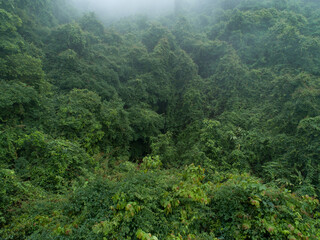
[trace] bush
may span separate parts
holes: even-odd
[[[32,186],[28,183],[24,183],[18,178],[13,170],[5,169],[0,169],[0,229],[6,224],[7,224],[21,203],[23,201],[29,198],[33,193]],[[0,235],[2,231],[0,230]]]
[[[320,235],[320,221],[318,212],[319,208],[319,202],[317,199],[307,196],[300,197],[291,193],[286,189],[280,189],[262,184],[259,179],[245,175],[231,175],[226,182],[215,184],[210,194],[211,201],[209,217],[212,221],[209,228],[214,231],[219,238],[230,239],[264,239],[319,239]]]
[[[51,139],[46,135],[41,132],[37,131],[18,140],[18,155],[19,157],[16,162],[16,170],[23,180],[31,180],[33,184],[40,186],[48,190],[57,190],[64,186],[68,185],[72,180],[77,178],[85,173],[87,169],[93,167],[93,159],[76,143],[58,139]]]

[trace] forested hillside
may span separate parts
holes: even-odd
[[[196,4],[181,0],[174,13],[154,18],[143,16],[132,16],[109,22],[100,21],[94,13],[81,14],[65,0],[0,0],[0,239],[17,240],[52,239],[169,240],[264,239],[313,240],[320,239],[320,205],[318,199],[320,192],[320,0],[199,0]]]

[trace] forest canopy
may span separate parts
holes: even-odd
[[[74,4],[64,0],[0,0],[0,238],[9,240],[82,239],[182,240],[253,239],[320,240],[320,48],[320,1],[313,0],[184,0],[145,5],[145,9],[154,8],[149,14],[141,14],[137,4],[134,9],[127,5],[123,15],[103,15],[103,8],[96,5],[89,8],[98,12],[82,12],[87,1],[79,1]]]

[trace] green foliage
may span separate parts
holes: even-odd
[[[73,193],[66,199],[56,199],[56,204],[47,203],[38,208],[42,200],[37,201],[28,206],[22,204],[22,211],[32,213],[28,218],[24,215],[25,226],[16,223],[14,236],[18,236],[19,232],[26,231],[26,227],[32,224],[34,230],[25,232],[30,239],[49,239],[53,237],[64,239],[76,239],[80,237],[94,239],[189,239],[244,239],[250,237],[261,239],[286,239],[290,238],[303,239],[316,239],[320,236],[319,227],[319,215],[311,214],[319,208],[319,201],[308,196],[300,197],[287,190],[262,184],[261,180],[247,175],[222,174],[216,173],[216,179],[212,182],[206,182],[204,178],[204,169],[198,166],[190,165],[180,172],[176,170],[149,171],[133,170],[127,173],[123,172],[119,179],[119,172],[110,179],[99,177],[92,178],[74,187]]]
[[[0,130],[0,168],[5,168],[3,169],[12,168],[14,164],[14,163],[17,158],[17,148],[16,143],[22,131],[21,129],[11,128],[8,127]]]
[[[57,125],[58,130],[64,137],[73,141],[78,141],[81,145],[84,148],[90,153],[97,153],[99,150],[99,143],[104,135],[104,132],[102,132],[102,126],[98,119],[101,107],[101,101],[100,97],[96,94],[87,90],[73,90],[67,95],[62,97],[58,112],[57,113],[58,121]]]
[[[16,15],[12,14],[8,12],[4,9],[0,9],[0,17],[1,21],[0,30],[1,35],[0,36],[0,46],[1,52],[0,56],[3,57],[7,54],[12,53],[16,53],[20,51],[20,47],[24,44],[22,40],[17,33],[17,28],[21,26],[22,22],[20,18]]]
[[[147,48],[149,52],[153,51],[154,49],[161,39],[168,37],[172,38],[168,32],[169,31],[165,28],[161,26],[157,25],[152,25],[142,38],[142,41],[143,43]]]
[[[3,228],[9,221],[12,216],[14,216],[14,210],[22,201],[26,200],[30,197],[32,193],[32,189],[29,183],[25,183],[20,180],[16,175],[13,170],[5,169],[4,168],[0,170],[0,194],[0,227]],[[2,232],[0,229],[0,235]]]
[[[53,42],[51,48],[58,52],[64,51],[68,49],[72,49],[73,50],[79,54],[83,53],[86,47],[86,43],[87,41],[85,33],[82,30],[78,24],[74,23],[70,24],[67,24],[60,27],[52,33],[51,40]],[[57,44],[53,45],[55,42]]]
[[[31,116],[34,109],[38,106],[39,102],[39,96],[36,90],[32,87],[20,82],[10,82],[0,81],[0,123],[8,123],[9,126],[14,122],[17,124],[21,124],[20,120],[21,121],[26,119]]]
[[[144,232],[140,229],[141,230],[138,230],[136,234],[138,239],[145,240],[158,240],[158,238],[154,236],[150,235],[152,234],[150,232],[149,234]]]
[[[0,16],[2,24],[1,25],[0,30],[2,33],[11,32],[15,32],[17,29],[17,27],[21,26],[21,19],[16,16],[11,14],[3,9],[0,9]]]
[[[102,23],[99,22],[95,16],[94,13],[90,13],[82,17],[82,18],[80,21],[80,25],[82,29],[89,32],[94,34],[94,35],[102,37],[104,34],[104,28],[102,24]]]
[[[17,151],[18,157],[15,163],[16,172],[25,180],[29,180],[34,184],[48,190],[58,190],[67,185],[73,180],[80,176],[85,174],[86,170],[93,166],[93,160],[78,144],[63,140],[54,140],[40,132],[37,131],[18,140],[18,149]]]
[[[160,159],[159,160],[159,156],[154,156],[156,157],[147,156],[149,157],[144,157],[141,164],[140,165],[140,169],[143,170],[148,171],[154,169],[160,169],[160,168],[162,165],[162,163]]]
[[[173,140],[173,136],[171,132],[167,132],[166,134],[159,134],[158,136],[151,139],[152,144],[151,142],[152,155],[157,156],[159,157],[161,161],[165,166],[169,166],[175,163],[175,162],[177,158],[177,151]]]
[[[129,151],[129,147],[130,143],[133,139],[133,131],[131,127],[131,124],[129,120],[129,113],[125,110],[122,102],[118,100],[114,100],[109,102],[103,102],[101,108],[100,116],[99,118],[101,122],[102,126],[102,130],[105,134],[101,140],[101,149],[108,152],[113,152],[114,155],[119,155],[121,156],[126,155],[130,155]]]
[[[7,80],[18,80],[31,86],[35,86],[35,87],[39,88],[42,81],[44,77],[44,72],[42,71],[41,60],[27,55],[18,54],[9,56],[5,59],[5,62],[0,74],[0,78]]]
[[[151,137],[157,136],[163,128],[164,124],[164,120],[163,117],[150,109],[146,107],[140,106],[134,106],[128,110],[130,123],[133,130],[133,146],[134,150],[133,155],[135,157],[141,157],[141,155],[145,154],[146,150],[143,143],[149,143]]]
[[[319,220],[308,214],[318,208],[319,204],[318,200],[307,196],[299,197],[286,190],[269,187],[263,184],[258,180],[248,176],[243,175],[241,176],[233,176],[227,181],[221,184],[217,184],[214,188],[210,205],[212,208],[212,219],[217,219],[213,224],[211,229],[215,229],[220,233],[216,236],[227,238],[232,238],[236,235],[236,239],[244,239],[248,237],[260,239],[317,239],[319,235]]]
[[[319,3],[314,0],[209,0],[189,1],[182,10],[165,18],[129,17],[118,21],[100,22],[99,17],[92,13],[81,15],[76,13],[65,0],[0,0],[0,230],[0,239],[170,239],[320,239],[319,233],[320,153],[320,91],[319,78],[320,54]]]

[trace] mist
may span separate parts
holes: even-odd
[[[158,16],[173,13],[174,9],[175,1],[173,0],[72,0],[73,4],[76,8],[82,12],[94,12],[103,19],[118,18],[141,14],[151,16]]]

